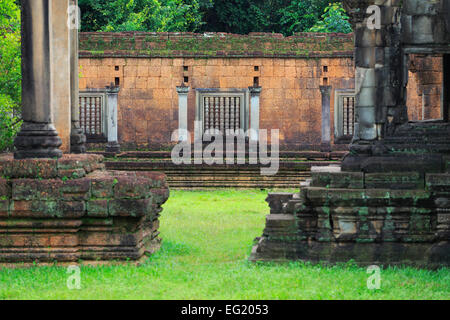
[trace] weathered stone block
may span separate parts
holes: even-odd
[[[113,177],[109,176],[103,176],[105,177],[93,178],[92,177],[91,188],[91,194],[93,198],[109,198],[113,197],[113,189],[114,185],[118,182]]]
[[[390,203],[392,206],[403,207],[408,206],[412,207],[421,206],[429,207],[433,205],[433,201],[430,193],[424,190],[390,190],[389,193]]]
[[[116,199],[108,201],[108,211],[110,216],[121,216],[125,217],[127,216],[136,217],[140,217],[152,214],[152,206],[151,199],[122,199],[118,200]]]
[[[50,201],[28,200],[16,200],[12,202],[10,217],[13,218],[31,218],[35,219],[42,218],[54,218],[63,216],[57,201]]]
[[[433,191],[450,191],[450,173],[445,173],[447,174],[427,174],[426,177],[426,184],[427,188]]]
[[[266,198],[266,202],[268,202],[270,209],[271,214],[280,214],[284,212],[283,204],[288,202],[289,200],[293,198],[293,194],[291,193],[269,193],[268,197]]]
[[[152,189],[151,192],[152,199],[154,204],[159,205],[157,206],[164,204],[168,199],[170,195],[170,192],[168,188],[161,188],[157,189]]]
[[[389,173],[369,173],[365,174],[365,188],[396,189],[420,189],[424,188],[425,181],[423,175],[418,172],[402,172],[398,173],[393,172]]]
[[[91,200],[87,202],[87,212],[88,216],[95,217],[107,217],[108,215],[108,201],[106,200]]]
[[[10,201],[8,200],[0,200],[0,218],[5,218],[9,216]]]
[[[59,210],[61,213],[60,218],[79,218],[83,217],[86,213],[86,203],[82,201],[60,201],[58,202]]]
[[[150,194],[150,187],[149,185],[151,181],[149,179],[134,177],[120,177],[120,176],[116,178],[117,182],[114,187],[114,197],[117,199],[140,199],[148,197]]]
[[[266,227],[263,233],[268,237],[272,239],[281,239],[284,241],[293,241],[297,240],[297,226],[295,217],[293,215],[279,214],[271,214],[266,217]]]
[[[355,240],[358,234],[357,233],[357,222],[352,219],[349,216],[348,218],[344,217],[336,217],[334,223],[334,225],[338,227],[334,229],[334,235],[338,242],[339,241],[348,241]]]
[[[326,173],[312,172],[312,182],[311,186],[316,187],[335,188],[364,189],[364,174],[361,172],[348,172]]]
[[[442,210],[442,209],[438,211],[437,220],[437,228],[436,226],[437,232],[437,236],[440,241],[445,240],[449,238],[450,238],[450,211],[447,209]]]
[[[60,169],[58,171],[58,177],[62,179],[75,179],[82,178],[86,176],[86,172],[83,168],[80,168],[76,169],[70,169],[66,170]]]
[[[47,180],[25,179],[16,179],[12,181],[12,199],[15,200],[60,200],[60,191],[61,181],[53,179]]]
[[[7,167],[12,171],[4,173],[4,176],[22,178],[40,178],[45,179],[54,178],[57,174],[57,160],[49,159],[41,160],[43,159],[28,159],[26,160],[16,160],[12,161],[12,166]]]
[[[366,205],[367,201],[367,197],[365,195],[364,190],[354,189],[328,189],[328,204],[333,207],[350,206],[362,206]]]
[[[314,203],[316,202],[318,203],[322,203],[328,200],[328,189],[322,188],[312,187],[308,187],[310,188],[306,188],[306,198],[310,201]]]
[[[103,166],[103,156],[90,154],[66,154],[60,159],[58,161],[57,167],[59,171],[72,170],[83,169],[87,173],[89,173],[104,167]]]
[[[148,171],[146,172],[140,172],[139,174],[140,176],[145,177],[151,180],[151,188],[165,188],[167,187],[167,183],[165,174],[158,172],[152,172]]]
[[[11,197],[11,187],[6,179],[0,178],[0,199],[4,199],[3,198],[7,199]]]
[[[80,179],[64,181],[61,185],[60,188],[61,199],[68,200],[75,200],[73,201],[82,200],[86,200],[90,199],[91,193],[90,195],[91,181],[89,178],[84,178]]]

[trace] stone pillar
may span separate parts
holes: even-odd
[[[185,86],[180,86],[176,87],[179,98],[179,136],[178,140],[181,141],[187,141],[188,139],[188,99],[189,87]]]
[[[120,153],[120,146],[118,142],[118,120],[117,122],[118,114],[118,94],[121,88],[112,85],[107,87],[106,96],[107,102],[106,100],[107,110],[107,125],[108,141],[106,149],[106,152],[116,153]]]
[[[251,105],[250,118],[250,138],[249,136],[250,141],[257,142],[259,141],[260,116],[260,96],[262,89],[261,87],[254,86],[249,88],[251,98],[250,105]]]
[[[321,150],[323,152],[331,152],[331,117],[330,104],[331,86],[320,86],[320,89],[322,97],[322,125]]]
[[[71,90],[70,88],[71,96],[71,133],[70,137],[71,151],[73,153],[86,153],[86,137],[83,132],[80,125],[79,95],[79,86],[78,45],[79,47],[78,38],[79,17],[78,4],[78,0],[70,0],[70,17],[71,21],[70,38],[70,80]]]
[[[350,153],[343,161],[343,170],[359,170],[362,157],[380,156],[386,152],[382,141],[385,137],[393,134],[397,125],[407,122],[406,98],[405,89],[401,87],[405,84],[402,67],[406,64],[401,48],[401,26],[399,22],[401,1],[349,0],[343,1],[353,23],[355,38],[355,64],[356,68],[355,81],[356,100],[355,105],[355,127],[353,140],[350,146]]]
[[[51,61],[51,97],[53,122],[60,138],[62,142],[61,150],[65,153],[70,153],[70,137],[71,113],[70,109],[71,99],[71,83],[70,74],[71,70],[70,59],[70,31],[68,23],[69,14],[68,16],[69,0],[59,0],[57,1],[51,1],[50,27],[51,33],[50,39]]]
[[[15,140],[15,146],[17,150],[14,155],[16,159],[37,158],[58,158],[62,157],[62,151],[58,149],[62,143],[52,122],[51,85],[51,77],[50,22],[50,0],[23,0],[21,3],[22,27],[21,35],[22,43],[22,116],[24,121],[21,130]]]

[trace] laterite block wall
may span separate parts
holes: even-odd
[[[80,90],[87,88],[102,88],[115,82],[120,85],[118,118],[119,126],[119,139],[123,149],[148,149],[153,150],[171,147],[171,133],[178,128],[178,96],[175,88],[185,82],[191,89],[188,99],[188,113],[189,129],[193,135],[196,102],[195,88],[236,88],[243,89],[253,85],[256,76],[262,88],[260,111],[260,128],[265,129],[280,129],[281,149],[298,150],[318,150],[321,139],[321,97],[319,86],[325,84],[331,85],[333,89],[331,96],[331,132],[334,133],[334,119],[335,89],[354,89],[353,35],[302,33],[288,38],[278,34],[253,33],[246,36],[220,33],[208,34],[180,33],[135,33],[81,33],[80,38]],[[422,101],[415,90],[411,95],[411,101]],[[333,145],[334,149],[345,150],[347,145]]]

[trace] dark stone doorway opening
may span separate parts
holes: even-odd
[[[443,117],[446,122],[450,122],[450,54],[445,54],[443,57]]]

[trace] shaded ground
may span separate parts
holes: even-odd
[[[349,264],[337,267],[326,267],[297,263],[279,265],[271,264],[252,264],[247,261],[255,237],[261,235],[268,208],[264,200],[268,191],[250,190],[212,190],[208,191],[172,191],[171,197],[163,212],[161,234],[164,239],[162,249],[141,266],[81,267],[81,290],[68,290],[67,285],[67,269],[60,267],[47,267],[23,269],[0,269],[0,299],[7,299],[450,299],[450,269],[435,271],[406,269],[386,269],[381,272],[381,290],[367,290],[367,270]]]

